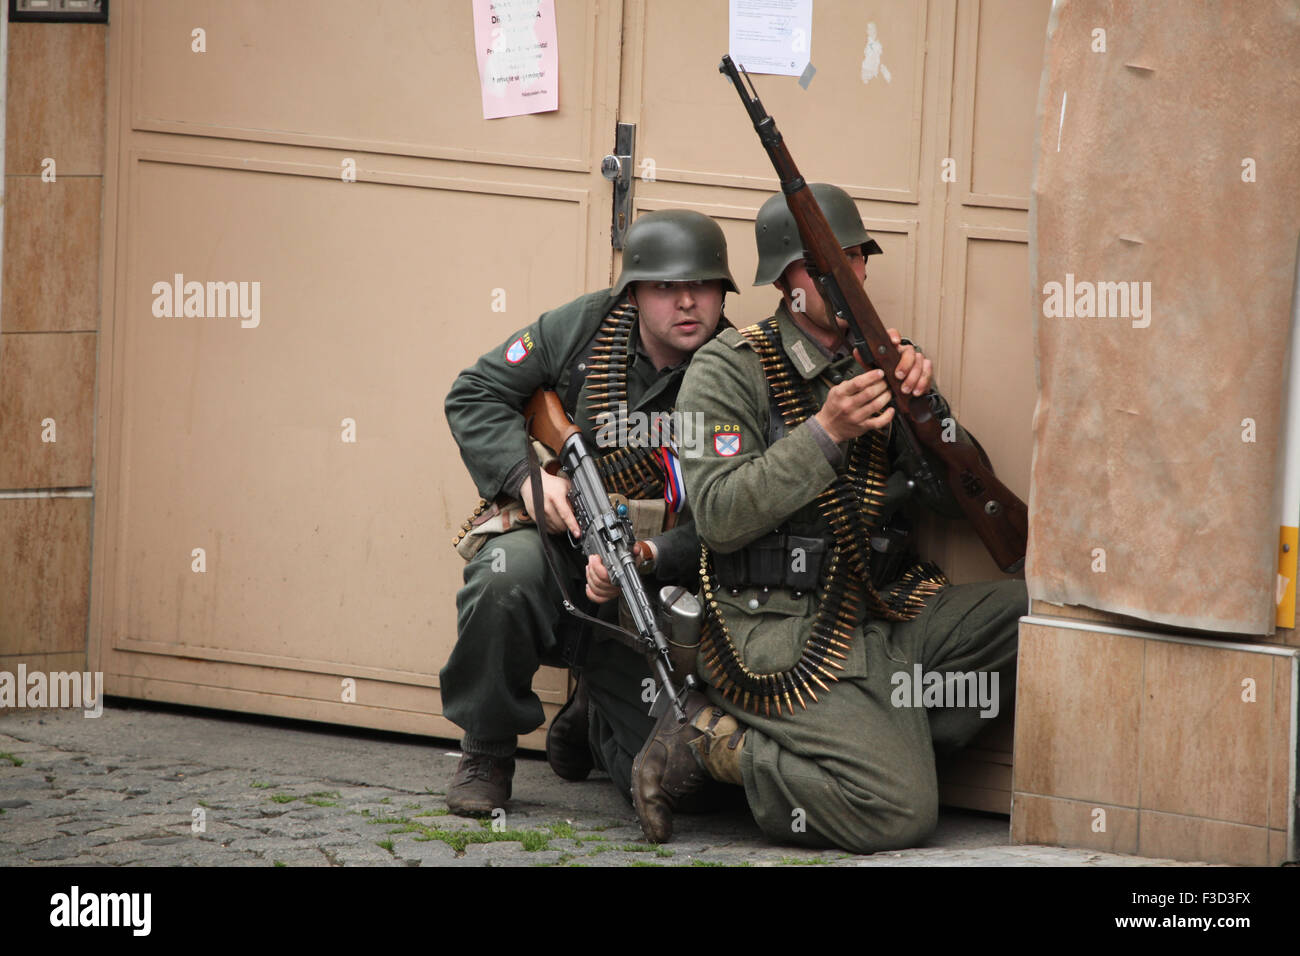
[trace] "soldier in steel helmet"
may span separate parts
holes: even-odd
[[[684,414],[699,414],[714,440],[701,457],[683,463],[702,543],[701,596],[705,611],[698,672],[709,688],[690,697],[685,724],[664,716],[634,764],[634,802],[646,836],[659,843],[672,838],[673,811],[699,787],[714,779],[742,786],[757,824],[775,841],[864,852],[913,846],[930,834],[938,819],[934,753],[964,746],[1012,698],[1018,618],[1028,607],[1022,580],[950,586],[939,567],[917,559],[908,546],[908,512],[915,502],[953,518],[963,514],[943,480],[931,480],[899,433],[882,370],[862,371],[843,340],[847,324],[828,309],[808,271],[803,245],[783,195],[767,200],[755,220],[760,263],[754,285],[774,284],[782,296],[776,315],[747,329],[726,331],[696,354],[677,403]],[[865,230],[853,200],[839,187],[815,183],[810,187],[860,281],[865,281],[867,256],[882,252]],[[925,395],[956,441],[972,441],[932,385],[933,363],[891,329],[900,354],[897,370],[904,394]],[[934,691],[930,673],[961,682],[962,698]]]
[[[678,459],[645,420],[672,411],[686,366],[695,351],[719,332],[726,292],[735,292],[721,228],[705,215],[684,209],[645,213],[632,224],[626,237],[622,271],[614,287],[583,296],[546,313],[460,374],[446,398],[446,418],[483,501],[456,544],[468,561],[458,599],[458,643],[439,676],[444,715],[464,730],[462,759],[447,795],[448,808],[461,815],[483,815],[503,806],[511,794],[517,738],[541,726],[545,714],[530,684],[540,664],[571,664],[579,675],[576,691],[553,723],[546,743],[549,763],[563,779],[583,780],[594,767],[606,771],[625,798],[629,794],[631,761],[654,725],[643,699],[643,682],[652,672],[644,656],[613,640],[587,633],[562,607],[562,594],[547,567],[534,518],[551,534],[581,534],[567,498],[568,479],[542,470],[543,515],[528,515],[534,507],[522,408],[538,387],[552,388],[596,455],[608,492],[626,495],[635,512],[645,583],[688,585],[693,591],[700,547],[682,495]],[[554,551],[571,580],[569,591],[611,611],[618,595],[600,561],[559,542]]]

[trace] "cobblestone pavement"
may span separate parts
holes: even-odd
[[[753,865],[900,866],[1123,866],[1180,865],[1168,861],[1056,847],[1010,845],[1007,817],[945,809],[937,832],[923,848],[865,856],[770,846],[742,806],[710,815],[678,817],[675,841],[661,849],[644,843],[634,813],[602,776],[575,785],[557,779],[541,757],[520,756],[512,800],[502,821],[475,821],[448,814],[442,799],[459,759],[448,742],[109,699],[100,718],[87,720],[79,710],[16,710],[0,713],[0,865],[436,866],[562,865],[609,866]]]

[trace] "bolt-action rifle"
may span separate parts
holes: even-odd
[[[571,482],[569,501],[582,533],[580,540],[569,539],[587,555],[599,555],[613,584],[619,588],[635,628],[636,634],[581,612],[569,597],[562,577],[555,565],[544,528],[544,510],[540,479],[533,482],[532,512],[540,527],[544,550],[564,596],[566,610],[583,619],[613,631],[621,641],[648,655],[661,688],[650,714],[657,717],[672,705],[679,723],[686,719],[684,706],[687,693],[696,683],[692,674],[683,675],[680,690],[674,684],[668,642],[660,629],[653,606],[636,569],[638,550],[647,546],[636,542],[626,504],[611,502],[580,429],[569,419],[555,391],[539,388],[525,405],[524,412],[531,435],[559,456],[560,465]],[[530,444],[530,473],[537,474]]]
[[[904,442],[916,453],[918,442],[946,467],[948,484],[966,516],[999,567],[1007,573],[1022,568],[1026,552],[1027,510],[1025,504],[996,477],[990,462],[978,444],[943,440],[944,423],[936,419],[927,397],[904,395],[895,373],[899,355],[866,292],[850,264],[810,189],[800,174],[772,118],[763,107],[747,73],[748,91],[730,55],[724,55],[719,70],[731,79],[774,166],[804,246],[814,266],[811,270],[831,311],[848,324],[847,339],[864,368],[879,367],[883,371],[898,411],[894,423]],[[924,455],[916,454],[922,470],[913,479],[923,483],[934,481]]]

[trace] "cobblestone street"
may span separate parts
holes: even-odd
[[[85,719],[80,710],[10,711],[0,716],[0,865],[414,866],[582,865],[586,866],[781,865],[870,866],[1129,866],[1180,865],[1165,861],[1055,847],[1010,845],[1006,817],[944,809],[938,831],[923,848],[864,856],[772,846],[761,836],[744,807],[703,816],[679,816],[675,841],[659,848],[644,843],[634,813],[601,775],[576,785],[556,778],[540,755],[520,755],[512,799],[502,820],[471,820],[448,814],[442,798],[460,757],[447,742],[109,699],[99,719]]]

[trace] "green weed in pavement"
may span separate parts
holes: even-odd
[[[446,829],[420,822],[418,817],[443,816],[447,811],[419,814],[417,818],[393,816],[368,818],[370,823],[397,827],[389,831],[389,836],[404,833],[412,833],[416,842],[439,841],[446,843],[458,854],[462,854],[469,844],[500,842],[519,842],[525,852],[538,852],[552,849],[549,842],[553,839],[572,839],[582,844],[571,824],[566,822],[547,825],[544,829],[523,830],[519,829],[491,830],[492,821],[481,820],[479,830],[471,827]]]

